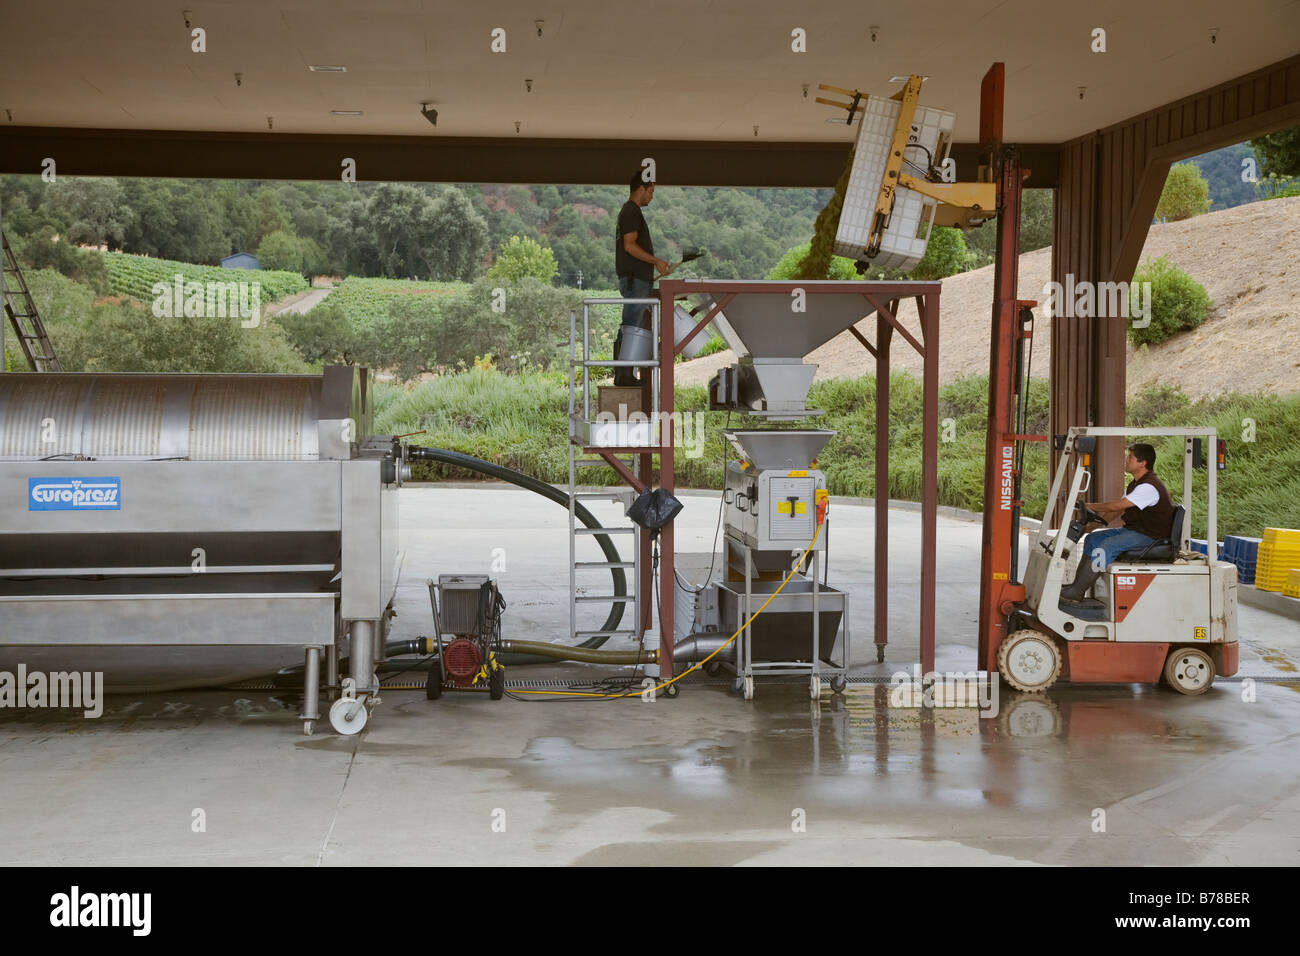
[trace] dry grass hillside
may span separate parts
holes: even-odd
[[[1205,287],[1214,305],[1203,325],[1153,347],[1128,349],[1128,387],[1130,394],[1150,383],[1180,384],[1192,396],[1262,391],[1286,394],[1300,392],[1300,197],[1261,202],[1152,227],[1142,253],[1142,262],[1165,254]],[[991,266],[944,280],[941,300],[940,376],[943,383],[966,374],[987,372],[993,273]],[[862,375],[873,370],[873,359],[847,331],[812,353],[807,360],[818,365],[817,379]],[[1051,249],[1041,249],[1020,257],[1019,295],[1042,302],[1050,271]],[[719,367],[735,361],[730,350],[679,365],[678,384],[704,384]],[[1039,309],[1033,348],[1033,374],[1046,376],[1050,355],[1050,330]],[[920,374],[920,358],[896,335],[890,352],[894,366]],[[909,302],[900,308],[904,323],[917,334],[916,310]],[[874,321],[866,321],[860,328],[874,338]]]

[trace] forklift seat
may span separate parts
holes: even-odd
[[[1136,561],[1172,562],[1178,557],[1181,547],[1181,540],[1186,508],[1178,504],[1174,510],[1170,535],[1167,540],[1157,541],[1143,548],[1131,549],[1118,554],[1114,561],[1138,562]]]

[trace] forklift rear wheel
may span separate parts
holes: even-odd
[[[442,678],[440,665],[438,661],[434,661],[430,666],[426,683],[426,698],[429,700],[436,700],[440,698],[442,693]]]
[[[504,669],[492,669],[489,674],[489,691],[490,699],[495,700],[499,700],[503,697],[505,688],[504,675]]]
[[[1180,693],[1190,696],[1200,695],[1208,691],[1213,682],[1215,671],[1213,660],[1208,654],[1197,648],[1176,648],[1169,654],[1164,671],[1164,678],[1170,686]]]
[[[1027,693],[1036,693],[1046,690],[1054,683],[1060,673],[1061,659],[1059,648],[1052,637],[1033,629],[1023,629],[1007,636],[998,650],[998,663],[1001,674],[1012,687]]]

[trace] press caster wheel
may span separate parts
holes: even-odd
[[[504,696],[505,686],[504,670],[498,669],[491,671],[489,675],[489,695],[491,700],[500,700]]]
[[[754,699],[755,692],[754,679],[751,677],[747,677],[743,679],[743,696],[746,701]]]
[[[847,679],[842,675],[837,675],[830,678],[830,687],[833,693],[838,695],[843,693],[847,686]]]
[[[314,721],[308,720],[303,723],[303,734],[308,737],[312,736],[314,728]]]
[[[742,693],[746,683],[745,678],[741,677],[737,677],[732,681],[730,689],[734,693]]]
[[[679,690],[676,683],[668,683],[659,690],[665,698],[674,699],[679,696]]]
[[[365,727],[369,714],[366,702],[358,699],[340,698],[331,706],[329,714],[330,723],[336,732],[348,736],[358,734]]]
[[[877,663],[883,663],[885,659],[885,649],[884,645],[877,645]]]
[[[822,686],[820,676],[815,674],[811,676],[809,687],[810,699],[815,701],[820,698]]]
[[[436,660],[431,664],[426,681],[426,698],[429,700],[439,700],[442,694],[442,678],[440,665]]]

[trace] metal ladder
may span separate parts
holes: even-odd
[[[606,459],[579,457],[582,448],[575,440],[577,431],[579,374],[584,394],[582,404],[583,414],[588,414],[588,369],[595,367],[610,367],[611,361],[591,360],[589,345],[589,306],[593,304],[622,304],[622,299],[590,299],[583,302],[582,343],[581,358],[578,353],[579,332],[576,313],[571,311],[569,382],[570,439],[568,443],[569,479],[570,631],[579,642],[596,637],[641,637],[640,626],[642,611],[640,585],[641,528],[629,521],[627,525],[594,529],[580,525],[575,513],[578,501],[607,500],[622,502],[625,513],[634,493],[630,488],[613,487],[597,491],[579,491],[578,470],[586,468],[611,468]],[[621,601],[624,606],[623,626],[616,630],[580,630],[578,626],[578,608],[580,604],[609,604]],[[600,533],[615,536],[615,544],[623,554],[618,538],[626,539],[632,551],[631,560],[617,562],[579,559],[578,543],[581,538],[592,538]],[[622,596],[611,594],[579,594],[579,574],[592,571],[608,572],[614,569],[624,569],[628,592]],[[619,461],[640,479],[638,457],[634,454],[617,456]],[[621,363],[625,367],[658,368],[658,360]],[[654,328],[658,329],[656,300]]]
[[[7,236],[0,232],[3,249],[3,289],[4,311],[14,329],[20,346],[30,368],[37,372],[58,372],[62,370],[21,270],[8,243]],[[39,350],[33,348],[33,342],[38,346]]]

